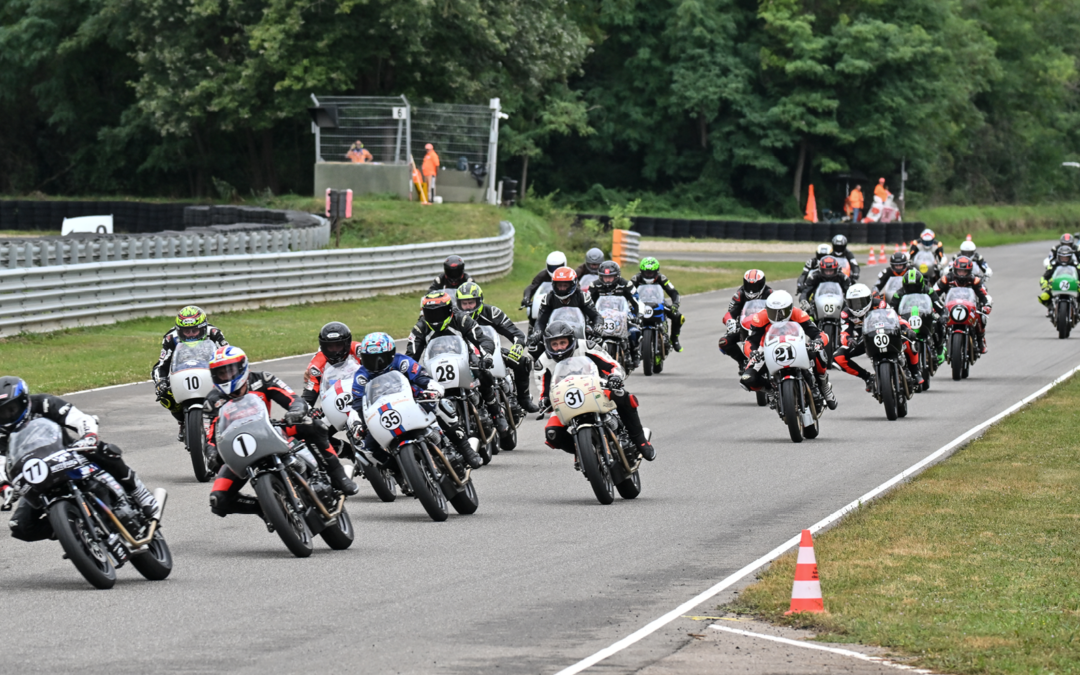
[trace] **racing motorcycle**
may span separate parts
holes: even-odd
[[[826,348],[827,352],[831,358],[839,339],[840,332],[841,316],[845,301],[843,292],[839,284],[835,282],[821,282],[814,293],[814,308],[815,312],[814,321],[828,337]]]
[[[514,395],[515,390],[514,372],[506,366],[501,347],[501,338],[493,326],[485,325],[480,328],[496,345],[493,356],[493,366],[489,371],[496,382],[496,397],[507,421],[508,431],[498,437],[498,447],[503,450],[511,451],[516,448],[518,440],[518,429],[525,418],[525,413],[516,402]]]
[[[217,346],[212,340],[202,340],[193,342],[181,342],[177,347],[171,363],[170,386],[174,400],[184,409],[184,434],[185,448],[189,453],[195,477],[199,482],[208,482],[216,473],[221,463],[213,446],[207,443],[203,411],[203,403],[213,388],[209,369],[209,365]]]
[[[927,283],[932,287],[940,279],[944,263],[944,259],[940,265],[931,250],[924,248],[920,242],[919,249],[912,259],[912,267],[920,271],[923,275]]]
[[[602,349],[620,364],[626,373],[630,372],[633,365],[629,331],[630,307],[626,299],[621,296],[602,296],[597,299],[596,308],[601,317],[600,332],[600,341]]]
[[[766,308],[766,299],[755,299],[745,302],[740,316],[738,329],[739,335],[740,349],[744,349],[752,327],[751,322],[753,316]],[[759,391],[755,392],[757,403],[759,407],[765,407],[768,403],[768,397],[766,392]]]
[[[664,292],[659,284],[644,284],[638,288],[638,297],[641,307],[642,324],[641,349],[643,372],[647,376],[662,372],[665,360],[670,351],[669,327],[666,318],[666,310]]]
[[[47,418],[32,419],[22,430],[10,435],[6,469],[15,493],[44,509],[54,535],[64,550],[65,555],[89,583],[100,589],[112,588],[116,580],[116,569],[128,562],[148,580],[164,580],[171,573],[173,562],[170,549],[159,527],[167,495],[164,489],[158,488],[153,493],[159,505],[157,512],[149,518],[112,476],[74,449],[65,449],[61,427]]]
[[[893,276],[887,280],[882,290],[881,295],[884,300],[889,304],[895,294],[901,290],[902,286],[902,276]]]
[[[591,285],[599,279],[598,275],[592,274],[584,274],[579,280],[579,286],[582,292],[587,294]]]
[[[426,347],[420,362],[445,391],[444,398],[452,403],[467,435],[479,442],[477,451],[485,465],[491,462],[492,458],[499,450],[497,431],[495,424],[481,400],[479,379],[474,376],[471,364],[471,348],[463,339],[455,334],[435,337]]]
[[[776,322],[770,326],[764,338],[762,349],[772,388],[777,401],[777,412],[787,426],[792,441],[799,444],[804,438],[813,439],[819,435],[821,415],[824,411],[824,400],[818,391],[816,378],[811,370],[812,363],[808,349],[806,336],[801,326],[796,322]]]
[[[371,380],[366,386],[362,409],[366,427],[377,442],[394,460],[397,475],[404,493],[416,497],[432,519],[438,522],[448,519],[447,501],[460,514],[472,514],[477,510],[479,502],[470,468],[466,467],[462,458],[454,452],[449,459],[441,444],[435,414],[424,409],[417,401],[410,383],[400,372],[390,371]]]
[[[534,293],[530,303],[526,308],[526,312],[529,323],[529,333],[533,331],[536,321],[539,316],[540,307],[544,298],[549,294],[552,289],[552,285],[550,281],[546,281],[541,283]]]
[[[874,397],[884,405],[887,419],[894,420],[907,415],[907,402],[913,395],[913,389],[903,365],[904,338],[898,316],[891,308],[871,310],[864,321],[862,340],[867,354],[874,366]]]
[[[551,407],[574,441],[578,464],[589,482],[598,501],[605,505],[613,502],[615,490],[625,499],[634,499],[641,493],[640,467],[642,458],[631,441],[614,403],[606,396],[604,384],[595,365],[588,357],[574,356],[557,363],[552,375]],[[646,438],[651,439],[651,430],[645,428]]]
[[[340,550],[348,549],[354,541],[354,529],[345,506],[345,495],[332,487],[319,452],[298,439],[290,439],[282,431],[283,423],[272,421],[262,400],[250,393],[224,404],[219,413],[216,445],[221,458],[235,474],[249,478],[252,482],[267,525],[296,557],[309,557],[313,551],[313,536],[319,535],[331,549]]]
[[[1078,279],[1077,269],[1073,266],[1058,266],[1053,271],[1049,289],[1053,309],[1051,319],[1058,331],[1059,339],[1067,339],[1080,318],[1078,311],[1078,291],[1080,291],[1080,279]]]
[[[979,357],[980,351],[976,346],[976,334],[978,323],[981,319],[975,293],[971,288],[953,287],[948,292],[945,299],[948,342],[947,358],[951,366],[953,380],[957,381],[968,377],[970,367]]]
[[[924,391],[930,388],[931,378],[936,373],[938,365],[937,355],[940,349],[936,337],[933,305],[929,295],[921,294],[907,294],[902,297],[898,307],[900,317],[904,319],[915,334],[916,340],[913,346],[919,357]]]

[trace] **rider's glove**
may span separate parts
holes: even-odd
[[[518,363],[525,352],[525,349],[523,345],[515,343],[508,351],[507,358],[514,363]]]
[[[983,310],[982,310],[984,315],[988,315],[991,313],[992,307],[992,306],[988,304],[984,306]]]
[[[540,406],[541,411],[545,411],[551,408],[551,403],[549,397],[542,397],[540,401],[539,408]]]
[[[163,378],[157,381],[155,385],[156,395],[159,400],[162,399],[167,398],[170,390],[170,383],[168,379]]]
[[[820,337],[813,340],[809,343],[809,348],[814,351],[822,351],[825,345],[823,340]]]
[[[727,321],[726,324],[727,332],[732,333],[736,331],[738,325],[738,321],[733,318]]]
[[[350,410],[347,415],[346,428],[349,439],[352,444],[355,448],[361,448],[366,431],[362,417],[354,410]]]
[[[800,299],[800,306],[803,311],[808,312],[811,310],[812,306],[808,299]]]
[[[671,309],[674,314],[678,314],[679,312],[680,306],[678,303],[674,303],[671,305]]]
[[[294,425],[310,424],[312,421],[308,404],[302,399],[297,398],[293,403],[289,410],[284,417],[285,424]]]
[[[445,391],[444,387],[433,380],[428,383],[425,391],[431,399],[439,399],[444,395]]]
[[[622,377],[618,375],[613,374],[608,377],[608,388],[613,391],[617,392],[621,392],[624,386],[624,382]]]
[[[754,368],[763,361],[763,356],[762,352],[758,351],[753,351],[748,359],[746,369]]]
[[[1044,278],[1040,278],[1040,286],[1042,290],[1047,290],[1051,287],[1050,286],[1049,282]]]
[[[70,449],[86,451],[96,449],[99,444],[98,435],[90,433],[85,435],[76,441],[69,447]]]
[[[494,361],[492,355],[483,355],[480,360],[480,367],[485,370],[490,369],[494,366]]]

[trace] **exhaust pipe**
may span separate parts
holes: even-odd
[[[161,520],[164,509],[167,499],[167,491],[163,488],[158,487],[152,493],[158,504],[158,508],[152,519],[152,520],[159,521]]]

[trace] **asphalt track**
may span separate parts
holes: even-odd
[[[794,445],[774,412],[760,408],[736,384],[735,366],[715,349],[728,292],[686,297],[685,353],[674,355],[662,376],[631,376],[627,387],[641,397],[644,422],[653,429],[659,459],[643,468],[641,497],[601,507],[568,455],[542,446],[540,423],[528,421],[519,450],[502,454],[475,475],[481,504],[477,514],[432,523],[414,499],[381,504],[368,487],[348,503],[359,538],[350,551],[332,552],[319,541],[313,557],[295,560],[255,517],[216,518],[207,507],[208,485],[195,483],[171,418],[153,402],[152,386],[143,384],[69,396],[78,407],[101,415],[103,437],[120,445],[150,487],[163,486],[171,492],[164,526],[176,563],[167,582],[146,582],[128,565],[112,591],[94,591],[65,559],[57,542],[24,543],[4,538],[0,555],[0,584],[5,615],[0,672],[175,672],[552,673],[583,659],[641,627],[922,458],[975,424],[999,412],[1080,362],[1080,340],[1060,341],[1034,298],[1047,242],[988,250],[995,271],[989,354],[978,362],[965,382],[936,377],[931,391],[915,396],[907,419],[891,422],[855,378],[833,373],[840,409],[825,414],[820,439]],[[677,621],[586,672],[634,672],[670,656],[692,639]],[[267,366],[297,385],[306,359],[288,359]]]

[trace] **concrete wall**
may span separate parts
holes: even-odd
[[[408,166],[377,164],[356,164],[344,162],[325,162],[315,164],[315,197],[323,197],[328,188],[341,190],[352,189],[355,195],[392,193],[407,199],[409,195],[410,174]],[[469,173],[450,169],[440,171],[437,178],[436,195],[442,196],[444,202],[482,203],[485,198],[485,188],[479,186]]]

